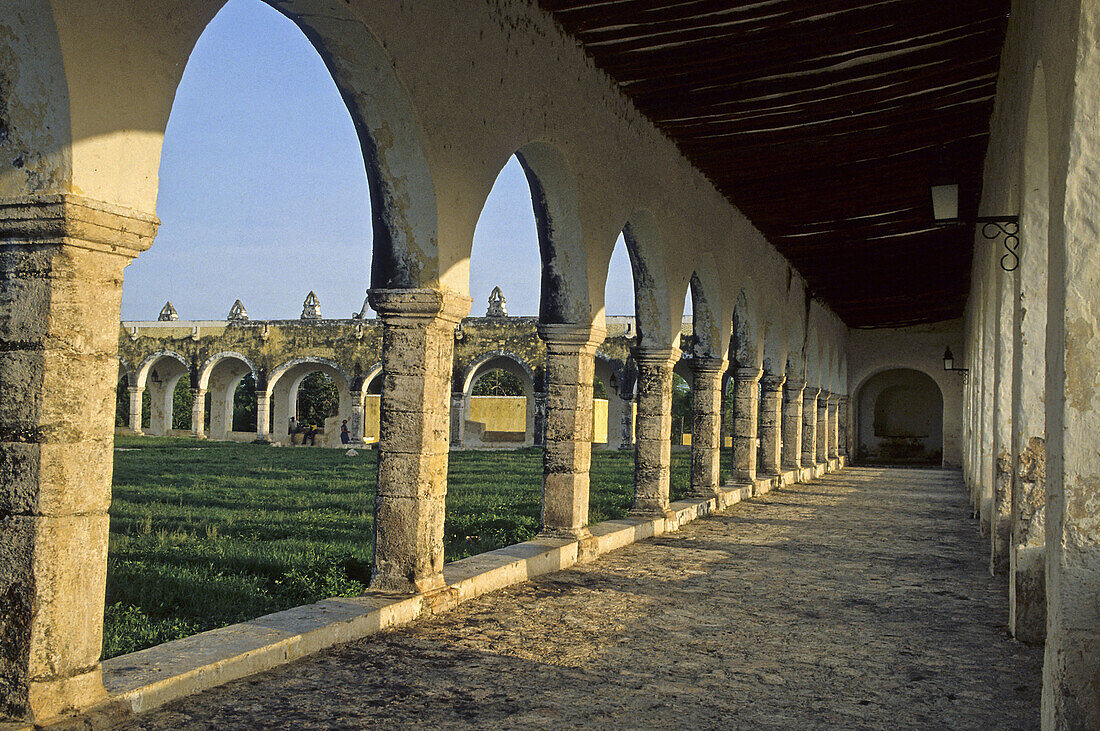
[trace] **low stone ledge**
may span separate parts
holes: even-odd
[[[422,615],[444,611],[475,597],[589,560],[639,541],[673,531],[696,519],[727,508],[773,487],[772,480],[763,480],[754,485],[725,486],[715,497],[690,499],[671,503],[668,518],[611,520],[590,527],[591,536],[580,540],[539,538],[447,564],[443,571],[446,588],[428,595],[395,596],[372,593],[357,597],[335,598],[297,607],[103,661],[104,684],[110,696],[104,705],[137,714],[235,680],[285,664],[333,646],[413,622]],[[82,715],[85,722],[97,712],[91,708]]]

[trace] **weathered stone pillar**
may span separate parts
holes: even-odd
[[[838,398],[838,418],[837,431],[838,445],[837,452],[839,456],[848,458],[849,454],[848,443],[849,445],[849,396],[845,395]]]
[[[143,434],[142,423],[142,396],[144,392],[144,387],[138,387],[128,386],[129,400],[129,422],[128,427],[129,431],[137,435]]]
[[[669,489],[672,433],[671,416],[673,368],[681,353],[677,348],[661,349],[635,347],[632,354],[638,368],[637,423],[634,478],[635,496],[631,515],[642,517],[659,517],[669,515]]]
[[[206,437],[205,432],[205,400],[206,390],[202,389],[192,388],[191,391],[192,402],[191,417],[191,431],[193,436],[201,439]]]
[[[124,266],[151,243],[158,225],[155,217],[75,196],[56,195],[0,200],[0,474],[0,689],[0,719],[34,721],[92,705],[105,697],[100,667],[113,450],[113,432],[118,366],[118,330]]]
[[[534,391],[535,410],[534,441],[535,446],[541,446],[545,445],[546,435],[547,411],[548,398],[546,391]]]
[[[721,480],[720,471],[722,379],[726,364],[722,359],[697,357],[692,360],[694,374],[692,388],[692,461],[691,483],[692,495],[700,497],[712,497],[720,491]],[[668,383],[671,387],[671,376]]]
[[[784,376],[775,376],[767,375],[760,380],[760,443],[761,453],[760,466],[765,477],[778,477],[781,473],[782,443],[782,409]]]
[[[257,411],[257,423],[256,432],[257,440],[266,442],[270,440],[271,436],[270,417],[270,397],[265,389],[259,389],[256,391]]]
[[[996,576],[1007,575],[1012,532],[1012,477],[1015,466],[1012,454],[1012,373],[1014,276],[998,272],[999,276],[997,281],[996,328],[994,354],[992,442],[993,464],[992,503],[990,514],[990,572]]]
[[[818,397],[816,405],[817,431],[817,440],[815,458],[815,464],[827,464],[828,459],[829,441],[828,416],[828,399],[830,395],[828,391],[822,390]]]
[[[565,324],[539,324],[538,333],[547,346],[547,396],[546,401],[542,525],[542,535],[579,538],[588,536],[589,482],[593,428],[593,384],[596,346],[604,340],[604,330],[587,325]]]
[[[631,450],[635,448],[635,401],[632,399],[623,399],[623,411],[620,424],[621,433],[621,437],[619,445],[619,450]]]
[[[827,402],[828,442],[828,458],[832,460],[838,459],[839,455],[838,447],[839,437],[839,395],[830,392]]]
[[[762,371],[758,368],[744,368],[740,367],[735,369],[733,377],[734,422],[733,427],[733,449],[732,480],[733,484],[746,484],[755,485],[757,465],[758,386]]]
[[[450,408],[450,449],[462,449],[465,447],[464,440],[464,429],[467,411],[466,404],[466,399],[463,393],[460,392],[451,394]]]
[[[783,416],[782,435],[783,443],[781,464],[784,470],[800,470],[802,465],[803,418],[802,414],[803,404],[803,392],[806,386],[805,381],[787,379],[784,386],[783,395]]]
[[[382,388],[373,567],[370,587],[375,590],[399,593],[427,592],[443,587],[443,536],[449,437],[452,364],[455,325],[469,312],[471,299],[430,289],[389,290],[373,289],[368,292],[370,304],[383,321]]]
[[[818,422],[817,415],[818,411],[817,406],[818,397],[821,392],[820,387],[812,386],[807,386],[803,393],[803,422],[802,445],[802,467],[814,467],[817,457],[817,428]]]
[[[364,402],[364,394],[360,391],[351,392],[352,410],[351,417],[349,421],[350,442],[352,445],[359,446],[364,444],[365,424],[366,413]]]
[[[1069,146],[1065,170],[1050,180],[1049,278],[1045,404],[1047,516],[1046,521],[1048,621],[1043,674],[1042,725],[1048,729],[1100,728],[1100,479],[1100,346],[1100,258],[1097,254],[1097,210],[1100,197],[1100,147],[1097,143],[1097,119],[1100,115],[1100,3],[1082,1],[1073,5],[1080,8],[1072,98],[1062,102],[1068,128],[1052,126],[1052,136]]]

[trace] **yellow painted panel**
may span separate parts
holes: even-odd
[[[470,421],[483,423],[485,432],[526,432],[527,398],[522,396],[513,397],[471,396],[470,400],[469,417]]]
[[[593,443],[607,444],[608,432],[608,401],[605,399],[593,399]]]

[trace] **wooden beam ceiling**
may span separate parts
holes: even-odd
[[[930,183],[935,175],[949,172],[960,184],[960,212],[975,215],[1009,2],[1000,0],[539,0],[636,104],[802,273],[812,290],[852,327],[878,327],[936,321],[961,316],[967,292],[974,231],[967,226],[935,227],[931,216]]]

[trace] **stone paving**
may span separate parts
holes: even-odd
[[[1003,582],[988,576],[988,542],[979,535],[957,473],[939,470],[849,469],[809,484],[791,486],[686,526],[682,531],[639,543],[584,565],[486,596],[416,625],[357,642],[134,718],[126,728],[139,729],[562,727],[799,729],[806,728],[1037,728],[1042,651],[1008,639]]]

